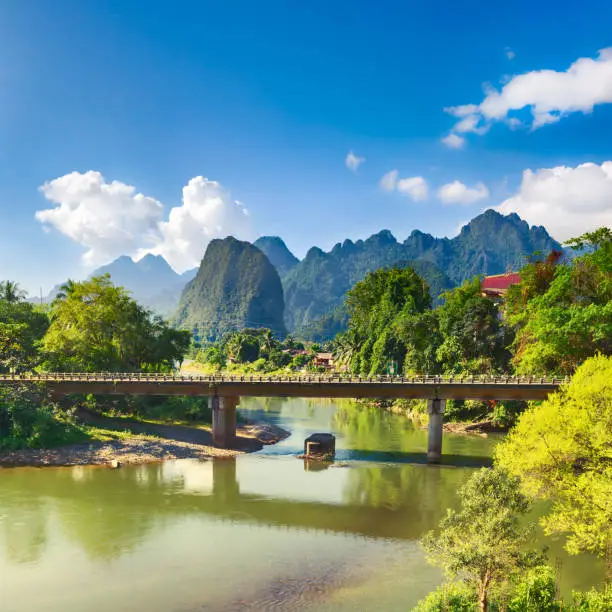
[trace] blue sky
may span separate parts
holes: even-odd
[[[190,2],[46,0],[3,1],[0,10],[0,278],[16,279],[33,294],[69,277],[84,277],[91,268],[123,253],[138,257],[147,251],[162,254],[179,270],[193,265],[211,237],[232,233],[246,239],[265,234],[279,234],[299,257],[313,244],[327,249],[347,237],[360,238],[387,227],[401,240],[416,228],[438,235],[454,235],[462,224],[489,206],[517,212],[530,223],[545,224],[556,238],[612,222],[612,129],[612,52],[599,52],[612,46],[612,4],[595,0],[562,9],[554,2],[492,4],[488,2],[269,2]],[[345,164],[349,151],[366,160],[351,169]]]

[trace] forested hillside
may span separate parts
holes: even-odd
[[[305,257],[283,280],[286,304],[285,319],[289,330],[317,327],[317,319],[331,312],[342,303],[347,291],[373,270],[408,261],[413,266],[415,260],[430,262],[434,267],[416,270],[429,282],[433,299],[450,286],[455,286],[477,275],[499,274],[522,267],[534,252],[547,253],[554,249],[562,250],[561,245],[550,237],[543,227],[531,227],[514,214],[504,216],[491,209],[471,220],[455,238],[437,238],[416,230],[401,244],[387,229],[364,240],[353,242],[349,240],[337,244],[327,253],[316,247],[311,248]]]
[[[210,242],[196,276],[184,289],[176,316],[176,322],[180,327],[194,331],[197,337],[204,339],[218,338],[227,332],[248,327],[267,327],[280,337],[286,333],[283,320],[284,306],[283,291],[278,272],[263,253],[250,243],[228,237],[222,240],[217,239]]]

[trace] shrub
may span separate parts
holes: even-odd
[[[507,608],[508,612],[557,612],[562,609],[560,602],[556,600],[556,578],[554,569],[549,566],[544,565],[529,569],[515,587]]]
[[[49,401],[37,388],[29,385],[25,385],[17,388],[8,388],[0,389],[0,449],[13,450],[24,448],[39,448],[56,446],[78,441],[83,438],[83,432],[75,425],[72,412],[62,411],[58,405]]]
[[[477,599],[476,592],[464,585],[460,584],[450,584],[444,585],[435,590],[422,600],[413,608],[413,612],[472,612],[476,609]]]
[[[573,609],[580,612],[609,612],[612,608],[612,588],[608,588],[603,591],[598,591],[594,589],[587,592],[573,592]]]

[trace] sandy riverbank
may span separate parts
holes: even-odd
[[[262,424],[249,424],[238,428],[235,444],[230,448],[219,448],[213,445],[211,432],[208,428],[167,425],[156,425],[145,423],[132,422],[121,424],[124,430],[128,428],[132,433],[128,435],[122,434],[117,429],[117,437],[103,442],[90,442],[47,449],[25,449],[7,452],[0,452],[0,467],[33,466],[112,465],[114,461],[123,464],[138,464],[175,459],[208,459],[218,457],[231,457],[239,454],[257,451],[267,444],[274,444],[288,437],[290,433],[274,425]]]

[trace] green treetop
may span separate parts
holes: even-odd
[[[571,554],[586,551],[602,556],[612,554],[612,357],[600,355],[587,360],[576,372],[568,386],[541,404],[525,412],[505,442],[496,449],[496,460],[500,465],[521,478],[525,490],[531,494],[552,499],[554,503],[551,513],[544,519],[544,527],[548,533],[563,532],[568,533],[567,548]]]
[[[40,362],[41,356],[40,349],[42,339],[48,327],[49,323],[47,315],[38,308],[25,301],[24,296],[17,283],[7,281],[0,283],[0,372],[20,372],[32,369]]]
[[[514,363],[518,373],[541,374],[570,374],[587,358],[597,353],[612,354],[612,242],[608,228],[601,229],[571,241],[574,246],[589,247],[590,251],[569,262],[563,263],[554,253],[543,261],[531,263],[521,271],[522,282],[509,290],[506,301],[507,321],[517,329],[514,345]]]
[[[500,470],[484,468],[474,474],[460,489],[461,508],[457,511],[449,509],[445,518],[440,522],[439,533],[430,532],[423,538],[422,543],[430,561],[443,568],[450,579],[461,581],[477,591],[480,610],[484,612],[488,609],[491,591],[505,587],[524,569],[541,561],[541,556],[524,552],[524,546],[529,537],[530,528],[521,526],[520,520],[529,508],[529,500],[520,492],[518,479]]]
[[[44,347],[48,354],[48,368],[71,371],[166,371],[182,360],[189,346],[189,333],[171,329],[161,318],[154,316],[131,298],[124,288],[113,285],[108,274],[78,283],[72,282],[64,287],[51,307],[51,324],[44,340]]]

